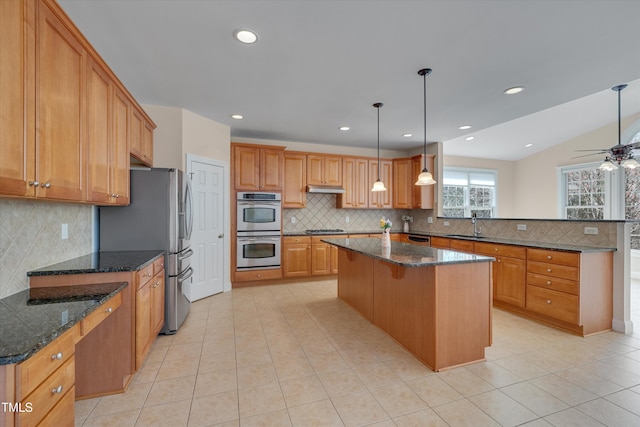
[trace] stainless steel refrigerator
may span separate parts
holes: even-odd
[[[188,175],[179,169],[153,168],[131,170],[130,181],[130,205],[122,207],[99,207],[100,238],[100,251],[164,250],[165,254],[165,323],[161,333],[172,334],[176,332],[185,319],[189,311],[190,303],[183,292],[184,285],[190,283],[193,270],[190,264],[190,257],[194,255],[189,242],[193,225],[193,202],[190,181]]]

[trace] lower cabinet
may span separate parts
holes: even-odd
[[[316,275],[338,274],[338,248],[321,241],[324,239],[331,238],[343,238],[347,236],[343,235],[328,236],[324,235],[322,236],[288,236],[283,238],[283,248],[282,253],[283,273],[284,277],[300,277]]]
[[[143,362],[164,323],[164,309],[165,273],[163,264],[158,264],[154,263],[137,273],[138,285],[138,289],[136,293],[136,305],[135,328],[136,332],[135,349],[135,360],[136,370],[140,369]]]
[[[475,242],[474,247],[474,253],[495,257],[496,261],[493,264],[493,296],[494,302],[500,302],[513,305],[519,307],[525,307],[526,283],[526,248],[520,246],[496,244],[487,242]]]

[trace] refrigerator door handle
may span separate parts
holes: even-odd
[[[178,254],[178,259],[181,260],[188,258],[192,256],[194,252],[190,249],[189,249],[183,253]]]
[[[176,277],[178,282],[183,282],[188,279],[193,275],[193,269],[190,267],[182,273]]]
[[[186,183],[185,200],[185,213],[186,239],[190,241],[194,222],[194,214],[192,193],[191,182],[189,178],[185,176]]]

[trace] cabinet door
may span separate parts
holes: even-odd
[[[309,154],[307,157],[307,185],[325,185],[324,178],[324,156],[319,155],[315,155]]]
[[[112,82],[101,66],[89,57],[87,63],[87,76],[86,129],[88,158],[87,165],[87,172],[88,176],[87,183],[87,200],[100,204],[107,204],[115,201],[114,193],[110,190],[110,182],[111,134],[110,130],[112,97]]]
[[[412,162],[411,158],[406,158],[402,159],[393,159],[393,208],[404,209],[412,209],[412,204],[413,190],[412,188],[413,182],[410,182],[412,178]]]
[[[150,343],[152,344],[162,328],[164,324],[165,302],[165,273],[163,269],[160,272],[156,274],[152,280],[151,289],[152,296],[151,298],[152,302],[151,317],[151,330]]]
[[[153,134],[154,128],[147,120],[143,120],[142,135],[142,153],[143,161],[147,166],[152,167],[153,165]]]
[[[111,151],[111,186],[112,192],[116,194],[115,203],[121,205],[129,205],[129,200],[130,154],[130,131],[131,105],[129,100],[120,89],[115,88],[113,99],[113,115],[112,128]]]
[[[35,194],[39,197],[79,201],[84,200],[85,182],[85,164],[86,150],[83,125],[85,90],[84,80],[85,60],[85,52],[82,46],[43,1],[39,1],[38,36],[36,50],[36,130],[36,156],[37,174],[36,179],[41,183]]]
[[[259,167],[260,163],[260,156],[259,149],[242,146],[233,146],[234,162],[234,188],[237,190],[258,191],[260,183],[260,171]]]
[[[331,274],[338,274],[338,257],[339,251],[337,246],[331,245],[330,246],[330,255],[331,263],[330,261],[331,267]]]
[[[34,138],[34,110],[28,106],[33,105],[35,84],[34,69],[35,65],[34,56],[35,39],[33,30],[35,15],[32,2],[0,1],[0,73],[0,148],[0,191],[1,195],[24,196],[35,196],[34,185],[28,185],[28,181],[35,181]]]
[[[284,177],[282,203],[282,208],[304,208],[306,204],[306,155],[302,154],[292,154],[284,152]]]
[[[283,158],[283,150],[265,149],[260,149],[260,191],[282,191],[282,184]]]
[[[342,186],[342,157],[338,156],[326,156],[324,160],[324,184],[334,186]]]
[[[135,358],[136,370],[140,369],[145,356],[150,348],[152,334],[151,327],[152,299],[152,285],[153,281],[149,281],[140,289],[136,293],[135,336]]]
[[[311,250],[311,255],[312,275],[323,275],[331,273],[331,262],[330,245],[323,243],[319,243],[317,244],[313,244]]]
[[[338,208],[367,208],[369,200],[368,192],[368,160],[361,158],[353,158],[347,157],[342,159],[342,179],[345,190],[345,194],[339,194],[336,199]]]
[[[369,160],[368,184],[367,188],[369,199],[368,207],[373,208],[393,208],[393,196],[394,192],[393,183],[395,179],[393,176],[393,161],[380,159],[380,167],[378,173],[378,160]],[[378,178],[378,174],[388,191],[381,192],[370,192],[371,189]]]
[[[522,259],[511,258],[507,257],[498,257],[494,265],[495,269],[494,273],[495,277],[495,281],[494,298],[501,301],[520,307],[525,307],[526,273],[526,261]]]
[[[282,258],[283,266],[283,275],[286,277],[303,276],[307,276],[311,274],[311,245],[308,241],[307,243],[285,243],[283,246],[283,254]]]
[[[131,107],[130,126],[130,154],[137,159],[141,161],[143,160],[143,145],[142,136],[144,124],[144,117],[136,109]]]
[[[419,155],[412,157],[412,176],[410,184],[413,186],[413,198],[412,202],[413,208],[429,209],[433,209],[435,204],[435,185],[421,186],[413,185],[424,167],[423,155]],[[434,174],[434,155],[427,154],[427,167],[430,173]]]

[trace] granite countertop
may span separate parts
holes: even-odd
[[[406,243],[396,242],[392,241],[389,249],[385,250],[381,244],[381,239],[377,238],[365,238],[349,239],[329,238],[322,241],[342,248],[349,249],[376,259],[407,267],[417,267],[441,265],[495,261],[495,258],[484,256],[434,248]]]
[[[0,324],[2,328],[0,335],[0,365],[19,363],[30,357],[80,321],[102,304],[124,289],[129,284],[126,282],[39,288],[28,289],[6,297],[0,300]]]
[[[75,274],[98,273],[113,272],[136,271],[145,267],[151,263],[153,259],[160,255],[165,254],[163,250],[150,251],[126,251],[98,252],[79,257],[27,272],[27,276],[39,276],[56,275]]]

